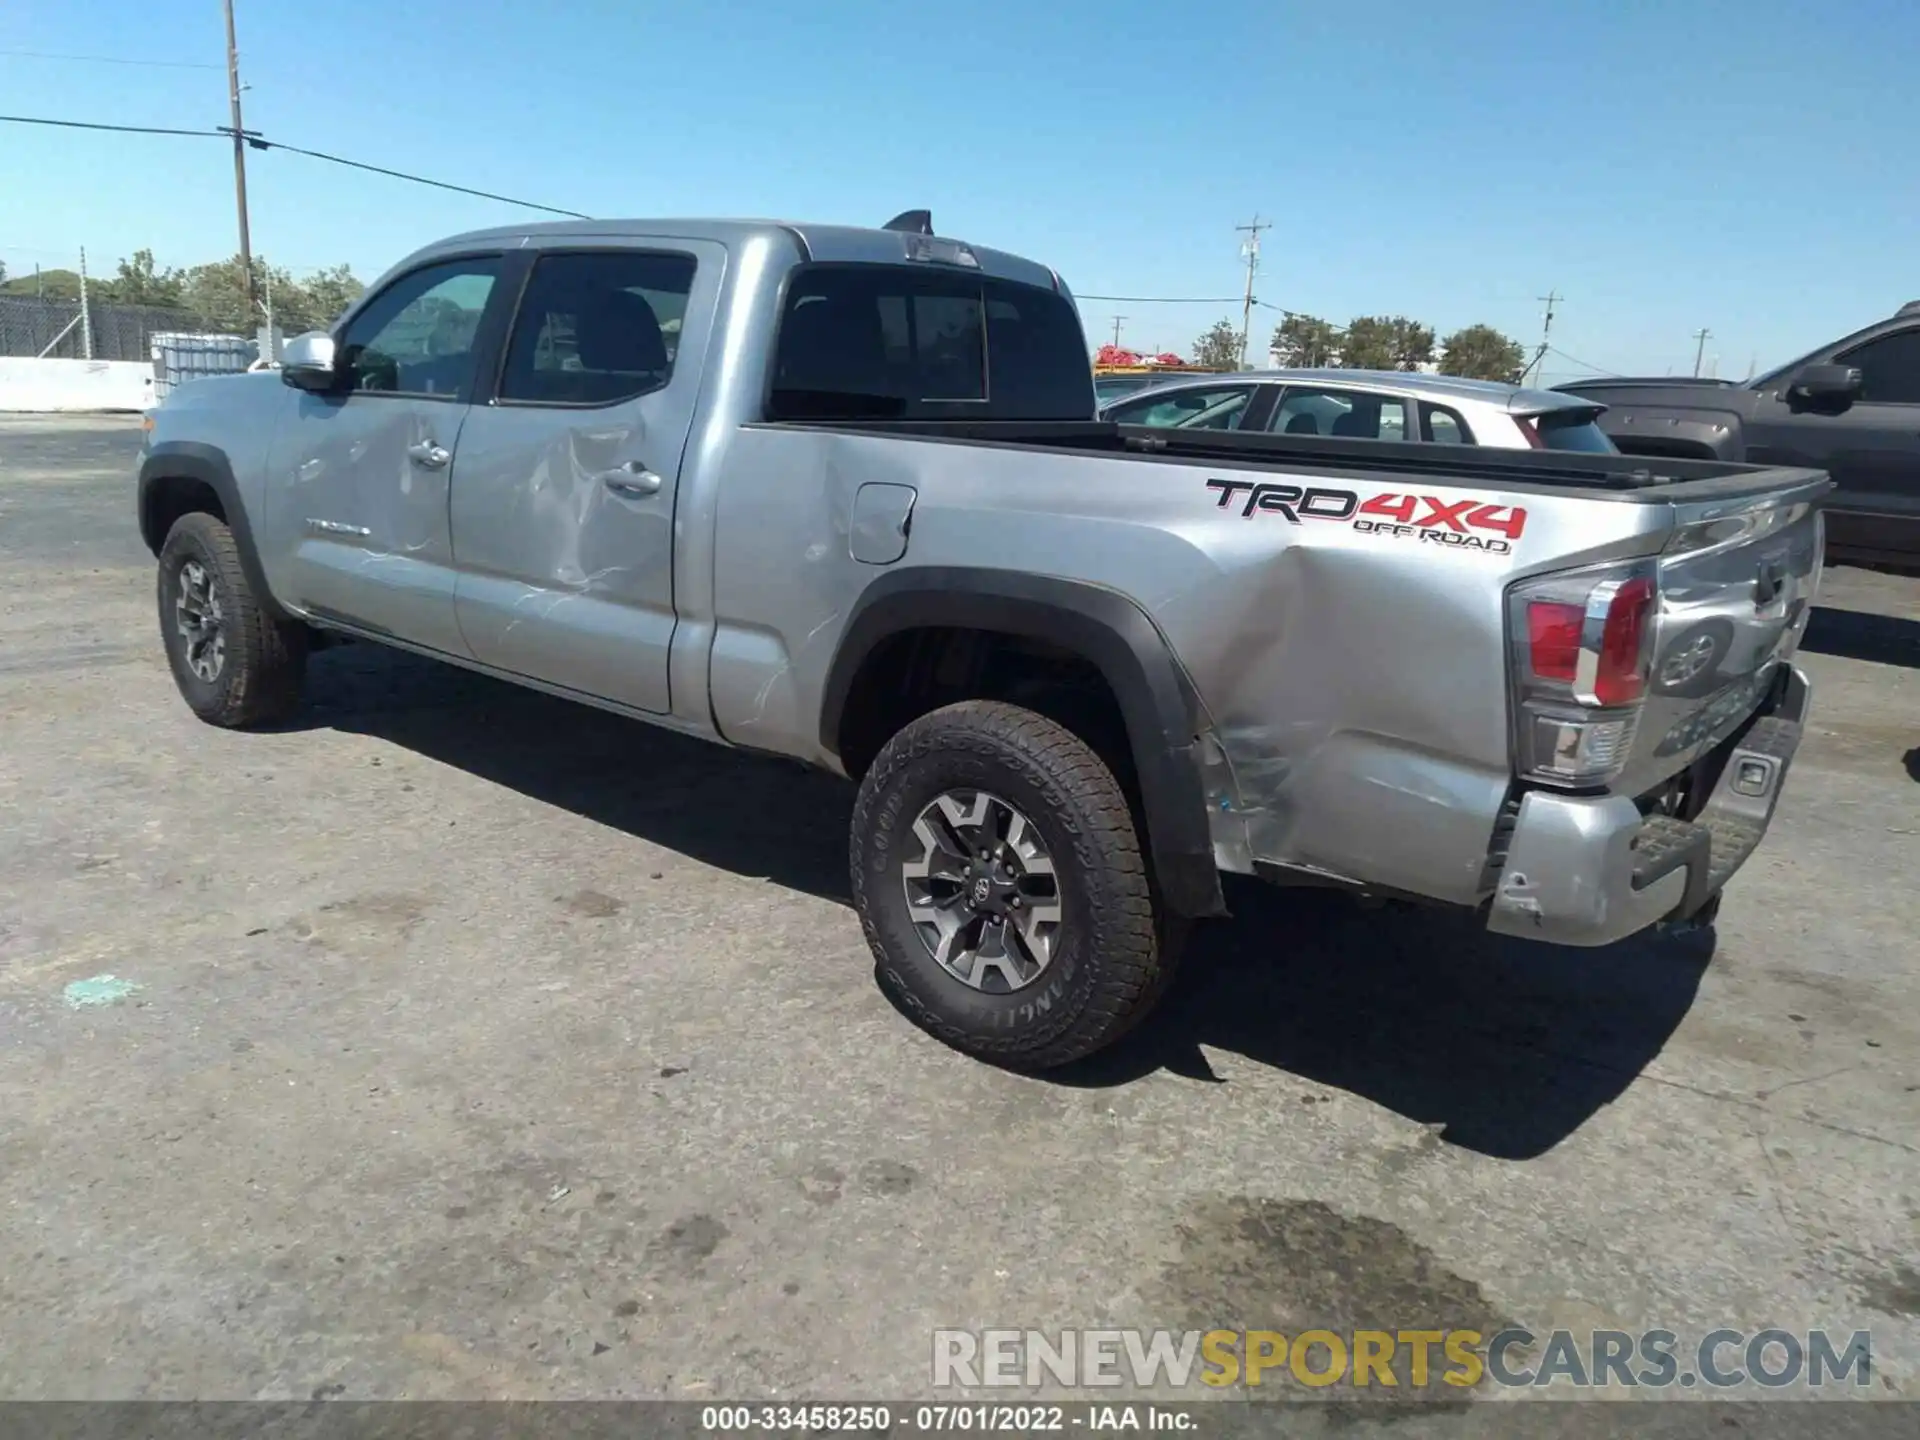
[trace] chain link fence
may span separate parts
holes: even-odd
[[[78,300],[34,296],[0,295],[0,357],[90,358],[81,323],[82,308]],[[199,319],[191,312],[180,308],[110,303],[89,303],[86,322],[92,337],[91,358],[98,360],[152,361],[156,334],[217,334],[218,328]]]

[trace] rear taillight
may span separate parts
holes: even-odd
[[[1572,683],[1576,673],[1584,609],[1580,606],[1545,600],[1538,600],[1527,603],[1526,616],[1530,663],[1533,673],[1542,678]]]
[[[1527,417],[1515,417],[1516,426],[1531,448],[1545,448],[1545,442],[1534,419]]]
[[[1520,772],[1529,778],[1570,785],[1602,784],[1618,774],[1628,758],[1650,669],[1657,591],[1652,572],[1641,565],[1601,567],[1522,582],[1510,591],[1510,624]]]
[[[1603,584],[1595,590],[1596,598],[1605,593],[1605,606],[1590,692],[1593,702],[1607,707],[1635,703],[1644,694],[1651,662],[1651,619],[1656,591],[1651,577],[1638,576],[1615,584]],[[1576,690],[1585,684],[1585,677],[1576,672]]]

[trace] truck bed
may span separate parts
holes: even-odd
[[[1222,463],[1288,473],[1376,473],[1418,478],[1429,484],[1502,488],[1507,490],[1590,491],[1595,499],[1654,502],[1729,500],[1805,485],[1810,487],[1828,484],[1819,471],[1702,460],[1550,451],[1501,450],[1482,447],[1256,433],[1179,431],[1098,421],[1011,422],[944,419],[768,422],[775,428],[891,436],[942,443],[1037,449],[1127,459]]]

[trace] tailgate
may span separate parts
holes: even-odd
[[[1825,523],[1817,504],[1833,483],[1820,471],[1779,471],[1774,483],[1726,499],[1678,497],[1672,504],[1674,531],[1658,562],[1658,603],[1649,682],[1626,768],[1610,788],[1635,796],[1653,789],[1718,745],[1750,716],[1776,682],[1781,664],[1795,652],[1807,626],[1822,567]]]

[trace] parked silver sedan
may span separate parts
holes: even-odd
[[[1106,405],[1100,417],[1117,423],[1172,428],[1229,430],[1615,454],[1615,446],[1595,422],[1606,407],[1575,396],[1496,382],[1411,372],[1300,369],[1255,371],[1169,380]]]

